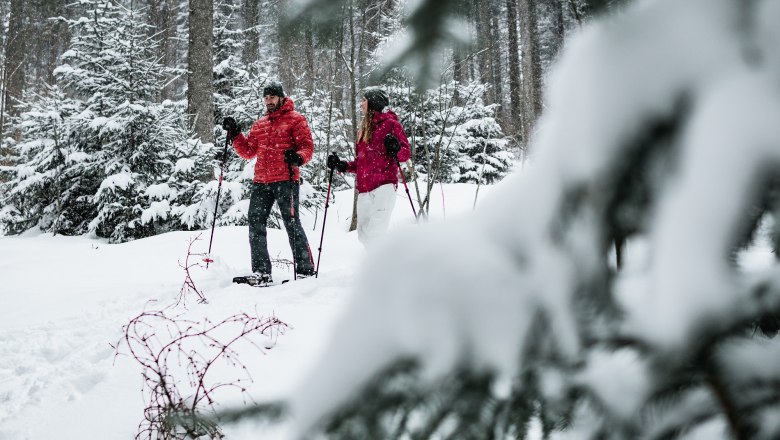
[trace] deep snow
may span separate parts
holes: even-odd
[[[0,293],[3,306],[0,312],[0,440],[74,440],[79,439],[124,440],[134,438],[145,407],[140,365],[127,356],[116,357],[112,346],[120,339],[122,326],[141,312],[175,304],[186,275],[182,267],[190,241],[200,232],[174,232],[123,244],[113,244],[87,237],[68,237],[30,232],[21,236],[0,237]],[[300,383],[331,338],[340,338],[331,332],[350,299],[367,252],[357,240],[356,232],[347,232],[352,206],[352,191],[339,191],[329,211],[318,279],[307,279],[266,289],[231,284],[231,277],[249,270],[247,227],[221,227],[216,230],[212,255],[218,260],[209,268],[199,267],[191,271],[195,282],[207,298],[209,304],[197,304],[195,295],[188,294],[186,309],[178,309],[190,319],[219,321],[240,311],[263,316],[274,315],[291,326],[270,350],[243,348],[240,354],[254,380],[248,392],[257,401],[289,396]],[[452,224],[459,215],[473,210],[475,185],[446,185],[435,188],[430,220],[422,223]],[[268,426],[250,421],[224,427],[227,438],[236,440],[261,438],[288,439],[294,427],[287,424]],[[647,263],[647,242],[635,241],[629,244],[623,283],[632,283],[632,274],[642,272]],[[740,255],[740,266],[757,270],[768,268],[773,260],[767,241],[763,241]],[[406,194],[400,188],[398,192],[391,230],[416,230]],[[273,258],[290,258],[285,232],[269,228],[269,249]],[[304,224],[316,260],[323,212],[319,213],[316,227],[313,213],[304,214]],[[234,393],[222,394],[218,409],[242,404],[243,399]],[[240,375],[236,370],[222,367],[211,380],[231,381]],[[201,239],[194,244],[193,252],[204,252],[208,245],[208,231],[203,231]],[[720,424],[709,424],[697,433],[722,432]],[[480,188],[480,199],[494,191],[499,186]],[[279,279],[290,277],[289,273],[275,268],[274,276]],[[405,275],[401,273],[390,276],[401,281]]]
[[[175,303],[186,275],[180,264],[185,262],[189,243],[199,232],[174,232],[122,244],[110,244],[95,238],[54,236],[33,231],[20,236],[0,237],[0,361],[0,440],[86,439],[126,440],[134,437],[145,407],[140,365],[128,356],[116,356],[112,346],[120,339],[122,326],[144,310],[155,310]],[[208,304],[198,304],[190,293],[185,311],[187,318],[219,321],[238,312],[277,317],[292,327],[277,339],[277,344],[261,356],[258,349],[243,349],[241,354],[254,380],[249,392],[255,400],[286,396],[323,349],[333,323],[352,293],[353,281],[367,252],[357,240],[356,232],[347,232],[352,208],[352,191],[339,191],[329,210],[318,279],[307,279],[266,289],[231,284],[231,277],[249,270],[249,256],[246,227],[217,227],[212,254],[218,261],[207,269],[201,266],[192,270],[194,281],[208,299]],[[445,222],[472,209],[476,185],[436,185],[429,223]],[[263,429],[264,438],[285,438],[288,426],[260,428],[247,422],[225,428],[229,439],[257,438],[258,429]],[[391,230],[415,223],[402,185],[398,190]],[[322,212],[317,216],[302,211],[304,224],[316,261],[321,231]],[[285,231],[269,229],[269,250],[273,258],[290,258]],[[208,247],[208,231],[204,231],[192,251],[203,253]],[[216,375],[221,380],[232,380],[239,374],[234,370],[222,367]],[[220,408],[243,401],[238,395],[226,394]],[[275,279],[290,278],[290,273],[274,267]],[[481,187],[480,199],[492,191],[493,187]]]

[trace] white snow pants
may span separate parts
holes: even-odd
[[[394,208],[396,197],[396,185],[390,184],[385,184],[369,192],[358,194],[357,205],[358,227],[358,237],[361,242],[366,247],[378,237],[384,235],[389,226],[391,215]]]

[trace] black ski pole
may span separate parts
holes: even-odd
[[[220,166],[220,174],[218,184],[218,188],[212,224],[209,244],[207,257],[203,260],[206,262],[206,269],[210,263],[214,261],[211,258],[211,252],[218,211],[222,182],[223,182],[224,166],[227,158],[228,146],[231,139],[228,133],[226,134],[226,138],[222,156],[222,160]]]
[[[396,156],[396,162],[402,178],[406,193],[410,202],[411,208],[412,208],[415,219],[417,219],[417,213],[415,209],[409,189],[402,169],[401,166],[400,162]]]
[[[326,222],[329,205],[329,198],[331,190],[332,177],[335,169],[331,168],[329,173],[328,186],[324,213],[323,220],[321,236],[320,242],[318,250],[318,256],[316,268],[315,273],[315,278],[318,278],[319,267],[321,256],[322,251],[322,247]]]
[[[294,280],[297,280],[297,269],[296,256],[295,254],[297,245],[296,234],[296,230],[294,200],[295,190],[294,175],[291,163],[287,162],[289,174],[291,185],[291,195],[290,208],[292,227],[292,255],[294,275]]]

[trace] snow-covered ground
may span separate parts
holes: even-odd
[[[145,310],[158,310],[175,304],[186,275],[182,267],[190,242],[198,232],[175,232],[123,244],[111,244],[85,237],[66,237],[30,232],[22,236],[0,237],[0,418],[0,440],[74,440],[78,439],[125,440],[135,437],[147,401],[142,389],[141,368],[120,345],[121,356],[115,356],[114,345],[121,339],[123,325]],[[189,293],[186,305],[168,309],[189,319],[218,321],[239,312],[277,317],[292,327],[277,338],[275,346],[261,354],[261,348],[244,348],[239,352],[253,379],[248,392],[257,402],[288,395],[317,358],[329,337],[338,337],[329,331],[353,293],[353,286],[367,252],[357,240],[356,232],[348,232],[352,203],[352,191],[338,192],[328,214],[319,277],[263,289],[231,284],[231,277],[249,271],[249,254],[246,227],[221,227],[216,230],[212,254],[218,261],[209,268],[197,267],[191,272],[196,285],[208,299],[208,304],[198,304],[194,295]],[[435,188],[429,222],[446,222],[473,209],[475,185],[446,185]],[[261,431],[263,438],[288,439],[291,426],[262,426],[250,421],[224,427],[228,439],[256,439]],[[740,255],[742,267],[761,269],[773,263],[767,242],[760,240],[757,246]],[[414,223],[406,194],[399,188],[391,230]],[[644,270],[645,242],[629,242],[625,275]],[[289,246],[283,230],[269,230],[269,249],[273,258],[289,258]],[[303,221],[316,259],[322,218],[321,211],[316,223],[314,214],[306,213]],[[210,375],[209,380],[232,381],[241,375],[238,370],[223,366]],[[225,392],[218,408],[240,405],[241,395]],[[192,252],[205,252],[208,245],[208,231],[204,231]],[[275,268],[276,279],[288,278],[291,273]],[[497,187],[481,187],[480,201]]]
[[[184,263],[189,243],[198,232],[173,232],[120,245],[84,237],[68,237],[29,232],[21,236],[0,236],[0,440],[74,440],[78,439],[125,440],[134,438],[146,404],[140,365],[127,355],[115,356],[114,345],[121,339],[123,325],[145,310],[157,310],[175,304],[186,275],[179,263]],[[196,285],[208,299],[208,304],[198,304],[191,293],[185,307],[169,309],[195,320],[206,318],[216,322],[240,312],[265,316],[274,315],[291,326],[262,357],[256,348],[242,350],[241,357],[253,379],[248,393],[257,401],[285,395],[312,363],[330,336],[329,329],[349,298],[354,278],[366,253],[355,232],[347,232],[352,210],[352,191],[340,191],[329,209],[318,279],[307,279],[266,289],[231,284],[231,277],[249,271],[249,254],[246,227],[221,227],[216,229],[212,254],[218,261],[209,268],[197,267],[191,272]],[[429,222],[446,221],[473,208],[476,185],[436,185]],[[414,222],[406,194],[400,186],[391,229]],[[273,258],[290,258],[285,231],[269,229],[269,250]],[[315,215],[306,212],[303,221],[316,260],[320,238],[322,211],[315,226]],[[258,427],[249,422],[226,427],[229,439],[256,439]],[[240,375],[235,369],[224,367],[216,371],[212,380],[232,381]],[[208,231],[204,231],[192,252],[205,252],[208,246]],[[285,438],[285,426],[268,431],[266,426],[263,438]],[[230,402],[240,402],[239,396],[226,394],[222,409]],[[276,279],[291,277],[289,272],[275,268]],[[494,188],[482,186],[479,191],[480,200]]]

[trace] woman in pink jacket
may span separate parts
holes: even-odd
[[[409,142],[396,114],[388,108],[389,99],[385,91],[377,87],[372,87],[365,90],[361,102],[363,116],[356,144],[355,160],[347,162],[339,159],[335,152],[328,157],[328,167],[343,172],[355,173],[358,196],[357,206],[358,226],[358,238],[365,245],[386,232],[395,203],[398,182],[399,162],[406,162],[411,155]]]

